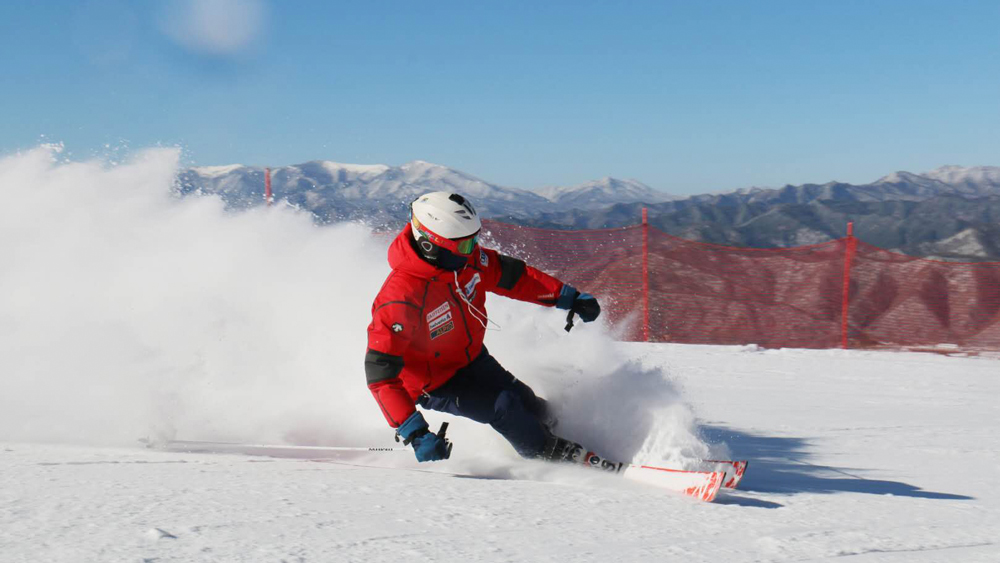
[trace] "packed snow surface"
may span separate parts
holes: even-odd
[[[482,434],[456,436],[456,460],[417,467],[406,451],[320,460],[158,452],[135,447],[113,448],[6,443],[0,453],[0,548],[6,561],[411,561],[552,561],[571,556],[574,561],[961,561],[997,561],[1000,556],[1000,495],[993,483],[998,463],[997,361],[921,354],[750,350],[737,348],[660,345],[617,345],[617,350],[649,367],[660,369],[698,414],[700,431],[707,441],[727,443],[734,455],[752,460],[740,489],[709,505],[589,472],[518,461]],[[629,429],[603,419],[598,423],[628,436]],[[394,445],[383,436],[374,445]],[[456,420],[455,429],[474,425]]]
[[[371,302],[387,272],[385,242],[356,225],[316,228],[307,215],[280,206],[231,215],[217,198],[173,198],[176,151],[151,151],[124,165],[62,161],[50,148],[0,159],[0,235],[8,244],[0,246],[0,558],[7,562],[152,561],[713,561],[1000,561],[1000,495],[993,483],[1000,461],[1000,363],[994,358],[894,352],[813,351],[618,343],[600,322],[563,332],[563,314],[497,297],[488,302],[490,317],[502,328],[487,335],[488,348],[507,368],[557,405],[560,432],[609,457],[682,467],[698,458],[733,457],[752,461],[742,485],[709,505],[584,469],[521,461],[489,427],[428,412],[433,427],[447,419],[456,450],[449,461],[417,465],[409,451],[312,455],[280,448],[265,456],[184,453],[147,448],[140,442],[179,439],[303,445],[393,447],[392,433],[365,387],[361,362]]]

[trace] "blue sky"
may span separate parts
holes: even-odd
[[[200,18],[192,0],[100,0],[54,1],[4,0],[0,14],[0,154],[60,141],[73,158],[90,158],[155,145],[183,146],[186,164],[285,165],[320,159],[352,163],[398,164],[419,159],[451,166],[495,183],[522,188],[574,184],[606,176],[636,179],[676,194],[837,180],[863,184],[895,170],[923,172],[944,164],[1000,166],[1000,1],[927,1],[469,2],[351,2],[202,0]]]

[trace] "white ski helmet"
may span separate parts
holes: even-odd
[[[440,191],[428,193],[417,198],[411,205],[411,224],[414,237],[425,254],[437,254],[437,247],[446,249],[452,253],[466,256],[471,254],[476,245],[482,224],[472,204],[465,198],[459,194]]]

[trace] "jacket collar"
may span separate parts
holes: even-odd
[[[391,244],[388,251],[388,260],[390,267],[394,270],[400,270],[425,279],[451,279],[454,275],[452,271],[440,268],[424,260],[414,247],[414,239],[412,227],[408,222],[403,229],[396,237]],[[467,271],[482,271],[479,266],[483,250],[481,246],[477,245],[468,260],[467,265],[457,272],[460,277]]]
[[[391,244],[388,251],[388,261],[391,268],[409,273],[417,277],[428,279],[433,279],[440,275],[450,273],[445,270],[432,265],[421,258],[413,247],[413,234],[411,226],[408,222]]]

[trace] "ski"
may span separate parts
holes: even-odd
[[[565,461],[620,475],[626,479],[708,502],[714,501],[722,487],[735,488],[747,467],[747,461],[727,461],[705,460],[699,470],[686,470],[646,465],[609,461],[581,447],[573,449]],[[412,452],[408,447],[352,447],[304,446],[240,443],[213,441],[170,440],[157,442],[141,440],[148,448],[187,453],[235,454],[272,457],[308,459],[314,461],[328,461],[352,454]]]
[[[725,471],[727,476],[723,486],[725,488],[733,489],[737,488],[745,473],[750,463],[746,460],[702,460],[702,465],[699,469],[706,471]]]
[[[684,495],[708,502],[714,501],[720,490],[726,477],[726,473],[721,471],[708,472],[679,470],[652,466],[630,464],[623,470],[623,476],[627,479],[680,493]]]
[[[694,471],[610,461],[602,458],[593,452],[588,451],[578,444],[567,441],[567,450],[562,457],[564,461],[581,464],[585,466],[618,474],[629,480],[657,487],[708,502],[714,501],[724,483],[728,481],[726,470]]]

